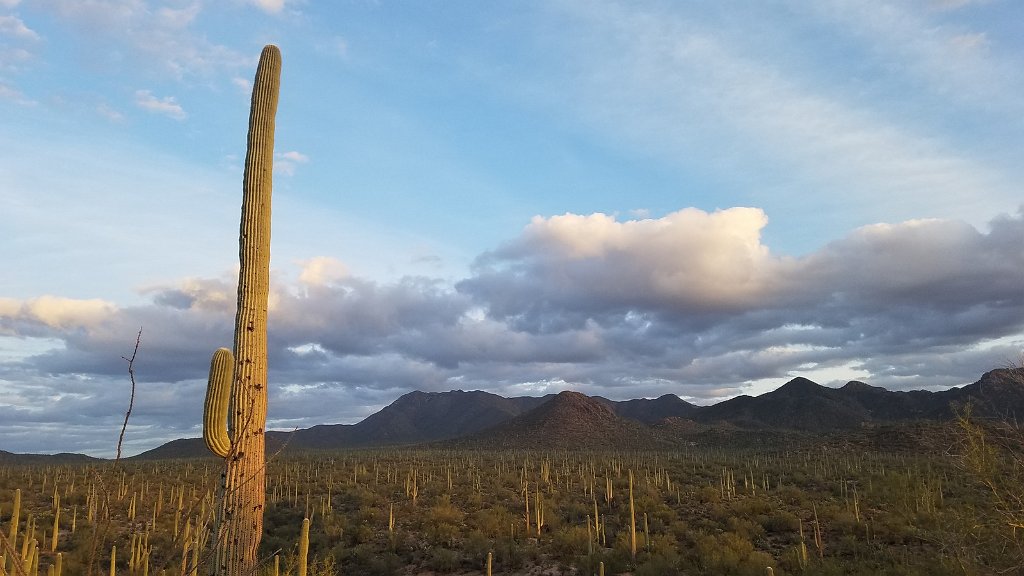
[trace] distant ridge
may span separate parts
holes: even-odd
[[[540,397],[506,398],[483,391],[411,392],[356,425],[322,425],[290,432],[268,432],[268,449],[317,450],[412,445],[442,442],[465,445],[567,448],[596,446],[665,446],[666,442],[678,444],[686,434],[716,435],[715,430],[773,431],[803,433],[826,433],[911,422],[939,422],[951,420],[957,408],[970,403],[976,416],[988,418],[1024,418],[1024,369],[998,369],[987,372],[974,384],[939,392],[921,391],[891,391],[854,380],[839,388],[828,388],[800,376],[761,396],[740,396],[709,406],[696,406],[670,394],[658,398],[617,401],[570,392]],[[188,458],[208,455],[200,439],[176,440],[142,454],[135,458]]]
[[[205,444],[201,438],[190,438],[186,439],[179,439],[173,440],[155,448],[131,457],[132,460],[139,459],[161,459],[204,458],[218,458],[210,450],[206,448]]]
[[[1024,417],[1024,369],[997,369],[987,372],[974,384],[938,392],[922,391],[891,391],[856,381],[849,382],[839,389],[824,387],[805,378],[795,378],[779,388],[756,397],[740,396],[700,409],[695,416],[696,420],[706,423],[724,423],[747,428],[777,428],[816,432],[857,428],[865,425],[922,420],[944,420],[953,418],[956,408],[971,404],[975,415],[988,418],[1011,418]]]
[[[63,464],[97,462],[101,462],[101,459],[96,458],[80,454],[71,453],[45,454],[21,454],[0,450],[0,464]]]
[[[127,460],[173,459],[218,458],[206,446],[202,438],[187,438],[174,440],[152,449],[131,457]],[[284,449],[290,438],[290,433],[270,431],[266,433],[266,452],[271,453]]]
[[[314,449],[329,448],[342,445],[350,447],[415,444],[449,439],[475,433],[505,421],[546,402],[551,396],[538,398],[530,397],[508,398],[482,391],[468,391],[457,390],[441,393],[416,391],[405,394],[391,404],[355,425],[324,425],[296,431],[292,440],[297,446]]]
[[[744,395],[707,407],[699,413],[698,418],[704,422],[726,422],[741,427],[786,428],[803,431],[819,431],[831,428],[851,428],[871,419],[864,407],[848,400],[841,390],[824,387],[805,378],[799,377],[770,392],[754,397]]]
[[[472,434],[505,421],[547,401],[552,396],[538,397],[505,398],[488,392],[456,390],[442,393],[414,391],[403,395],[391,404],[356,424],[319,425],[290,432],[267,432],[268,452],[283,448],[288,451],[411,445],[444,440]],[[211,456],[201,439],[183,439],[170,442],[134,457],[141,459],[191,458]]]
[[[699,406],[687,402],[673,394],[666,394],[654,399],[635,399],[617,402],[605,400],[616,414],[622,417],[650,425],[655,424],[667,418],[681,418],[686,419],[691,418],[700,410]]]

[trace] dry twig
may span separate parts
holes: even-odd
[[[133,406],[136,388],[134,372],[134,363],[139,347],[141,339],[142,328],[140,327],[134,349],[130,358],[123,356],[121,357],[128,362],[128,371],[131,383],[131,391],[128,409],[127,409],[117,445],[115,464],[120,461],[123,441],[126,430]]]

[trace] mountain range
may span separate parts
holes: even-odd
[[[698,434],[708,434],[716,430],[751,431],[763,436],[775,433],[830,433],[902,423],[950,421],[958,407],[971,403],[974,416],[1005,419],[1024,417],[1024,369],[994,369],[972,384],[943,391],[892,391],[854,380],[839,388],[828,388],[800,376],[772,391],[758,396],[738,396],[710,406],[697,406],[670,394],[653,399],[615,401],[570,391],[538,397],[504,397],[482,391],[410,392],[357,424],[320,425],[288,432],[267,432],[268,453],[281,449],[314,450],[421,445],[460,446],[486,448],[668,448]],[[179,439],[143,453],[135,458],[161,458],[209,456],[201,439]]]
[[[94,462],[102,462],[101,459],[95,458],[80,454],[72,453],[44,454],[34,454],[16,453],[0,450],[0,464],[78,464]]]

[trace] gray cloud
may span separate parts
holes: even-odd
[[[620,222],[601,214],[584,218],[571,215],[534,220],[522,237],[479,259],[474,276],[459,283],[458,289],[486,305],[491,316],[525,331],[543,333],[594,321],[604,326],[633,327],[649,332],[665,331],[674,338],[699,335],[703,349],[712,348],[723,338],[733,350],[749,338],[763,340],[767,335],[778,343],[835,346],[891,346],[974,342],[981,338],[1015,333],[1021,327],[1022,303],[1019,287],[1024,279],[1024,257],[1018,249],[1024,239],[1022,217],[998,217],[985,234],[963,223],[934,220],[865,227],[803,258],[774,257],[758,238],[765,221],[755,209],[733,209],[710,214],[692,210],[656,220]]]
[[[352,276],[342,264],[325,257],[311,259],[296,282],[276,278],[270,304],[271,427],[287,429],[320,423],[355,422],[409,390],[485,389],[505,395],[540,394],[570,388],[618,399],[674,393],[704,403],[795,375],[860,375],[870,382],[901,389],[957,385],[975,380],[982,372],[1016,357],[1024,339],[1024,213],[995,218],[985,232],[956,221],[928,220],[864,227],[801,258],[775,256],[759,237],[767,219],[759,209],[738,208],[710,213],[690,209],[653,219],[621,221],[606,215],[538,217],[518,237],[478,258],[470,276],[452,285],[432,278],[408,277],[386,284]],[[136,452],[175,437],[196,434],[209,356],[217,346],[230,346],[234,307],[233,279],[192,279],[147,291],[147,304],[124,307],[109,302],[44,297],[28,300],[0,299],[0,337],[51,340],[60,346],[12,356],[0,364],[0,378],[7,392],[0,414],[8,425],[0,437],[4,449],[112,452],[111,433],[119,429],[128,394],[127,363],[139,326],[144,329],[136,369],[140,389],[129,435]],[[74,431],[71,439],[55,436],[59,430]]]

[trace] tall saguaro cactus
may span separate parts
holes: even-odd
[[[281,54],[276,46],[268,45],[262,51],[252,92],[243,185],[243,195],[239,242],[240,261],[233,352],[222,348],[214,353],[204,411],[204,438],[208,447],[226,461],[221,519],[216,538],[215,575],[220,576],[252,576],[256,573],[258,550],[263,529],[263,511],[265,500],[265,443],[264,430],[267,412],[267,316],[269,285],[272,175],[275,121],[281,73]]]

